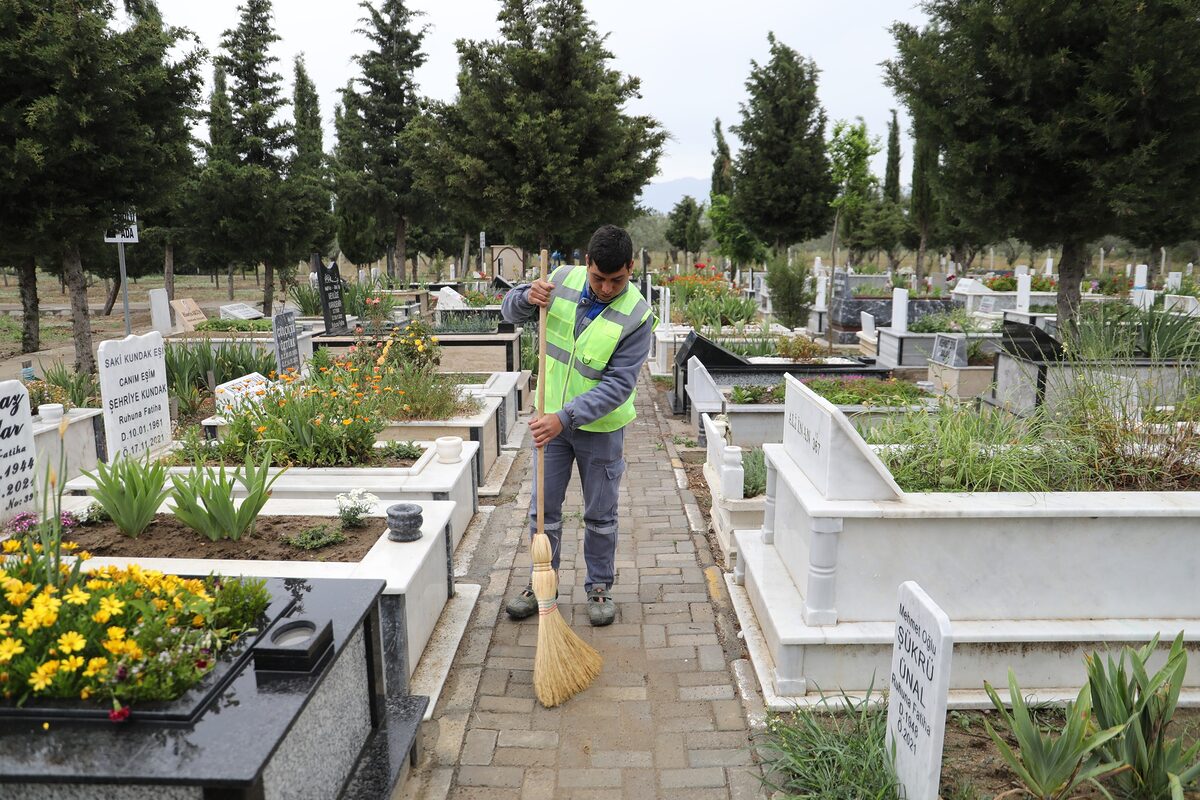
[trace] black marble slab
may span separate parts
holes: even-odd
[[[281,579],[292,602],[291,615],[331,619],[333,628],[332,656],[314,673],[257,673],[249,662],[194,723],[178,726],[138,723],[136,707],[127,723],[52,721],[48,730],[42,729],[42,720],[0,720],[0,783],[130,784],[193,785],[236,788],[252,786],[331,669],[327,666],[336,661],[375,608],[386,583],[379,580]]]
[[[420,694],[388,698],[385,725],[376,730],[367,744],[355,772],[341,796],[341,800],[377,800],[391,796],[407,765],[415,765],[418,753],[417,749],[420,726],[430,699]]]

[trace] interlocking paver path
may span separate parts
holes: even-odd
[[[750,751],[750,733],[728,660],[718,637],[717,608],[709,595],[720,581],[714,569],[706,576],[697,547],[708,548],[703,538],[692,535],[665,440],[667,434],[654,410],[654,389],[643,372],[637,404],[639,416],[625,437],[628,469],[621,488],[621,527],[617,554],[618,578],[612,593],[619,607],[615,624],[603,629],[589,627],[582,578],[582,498],[574,478],[565,503],[560,608],[576,632],[598,649],[606,661],[596,684],[557,709],[542,709],[533,695],[532,670],[537,634],[537,617],[514,623],[502,612],[503,598],[527,584],[531,564],[525,533],[531,474],[527,455],[518,463],[522,471],[518,494],[497,506],[488,523],[467,580],[479,579],[484,588],[435,714],[422,769],[410,780],[406,796],[535,800],[541,798],[739,798],[760,796],[760,784]]]

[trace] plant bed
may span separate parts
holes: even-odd
[[[738,554],[736,580],[743,583],[742,627],[757,627],[763,645],[754,665],[774,696],[814,702],[819,686],[862,692],[887,669],[894,638],[896,586],[915,579],[953,620],[955,647],[950,702],[976,703],[983,680],[1004,686],[1008,667],[1030,677],[1029,692],[1051,692],[1078,685],[1077,665],[1084,652],[1116,643],[1148,641],[1156,632],[1182,631],[1193,660],[1182,686],[1193,702],[1200,699],[1200,593],[1195,590],[1200,493],[1189,491],[1082,490],[1099,481],[1127,488],[1131,468],[1143,466],[1142,487],[1160,486],[1161,451],[1129,450],[1092,432],[1093,445],[1078,438],[1105,425],[1099,418],[1078,418],[1074,434],[1055,428],[1065,423],[1048,416],[1036,424],[998,413],[978,414],[964,407],[944,407],[935,426],[903,431],[879,454],[865,443],[840,411],[789,377],[784,443],[765,445],[767,494],[762,529],[735,531]],[[1195,459],[1178,456],[1172,461],[1181,489],[1200,485]]]
[[[879,364],[895,367],[921,367],[927,365],[937,333],[947,331],[896,331],[889,327],[877,329],[878,339],[877,360]],[[983,348],[992,353],[1000,348],[1000,334],[971,332],[967,336],[973,340],[978,339],[984,341]]]
[[[82,471],[93,469],[99,460],[105,456],[102,413],[100,409],[88,408],[78,408],[65,411],[63,415],[69,422],[64,436],[59,433],[60,421],[45,421],[40,417],[34,417],[33,432],[37,463],[37,475],[45,475],[47,465],[53,465],[57,470],[60,464],[60,456],[65,456],[65,471],[58,479],[65,481],[80,475]]]
[[[250,344],[264,353],[274,356],[275,348],[273,333],[269,327],[264,331],[202,331],[175,333],[163,338],[167,343],[190,344],[206,344],[215,351],[223,345],[236,344]],[[314,348],[314,334],[297,324],[297,341],[302,366],[311,358]],[[209,320],[208,323],[218,323],[218,320]],[[225,322],[248,322],[231,320]],[[262,320],[269,324],[270,320]]]
[[[835,344],[855,344],[859,341],[857,335],[861,328],[861,313],[867,313],[875,317],[877,328],[891,325],[892,297],[844,297],[836,296],[829,303],[829,336]],[[908,320],[910,324],[928,315],[948,312],[954,309],[954,301],[948,298],[933,298],[909,297],[907,305]]]
[[[358,769],[382,770],[390,792],[401,770],[360,757],[375,740],[385,741],[403,755],[413,752],[425,698],[409,698],[379,679],[385,667],[377,607],[381,581],[271,581],[271,593],[281,601],[281,609],[331,626],[332,635],[323,661],[310,671],[256,669],[252,658],[241,663],[226,686],[194,721],[165,725],[137,721],[136,715],[120,725],[58,719],[45,728],[30,719],[0,722],[0,778],[7,792],[20,797],[143,798],[147,796],[196,797],[215,795],[273,797],[339,797]],[[303,606],[296,606],[295,595],[303,596]]]

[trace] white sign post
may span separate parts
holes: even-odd
[[[38,475],[35,465],[35,451],[29,395],[25,386],[18,380],[0,381],[0,524],[6,523],[18,514],[35,510],[35,494]]]
[[[114,221],[114,229],[107,232],[104,238],[105,243],[118,243],[119,269],[123,300],[125,329],[126,336],[131,335],[131,322],[128,295],[128,287],[124,247],[125,243],[139,243],[136,212],[131,209],[119,218]]]
[[[894,766],[906,800],[937,800],[940,778],[953,643],[950,619],[916,582],[908,581],[900,585],[895,635],[888,688],[887,743],[895,752]]]
[[[147,334],[102,342],[98,348],[99,375],[107,449],[107,459],[110,463],[119,456],[139,457],[165,449],[170,443],[171,428],[163,338],[156,330]]]

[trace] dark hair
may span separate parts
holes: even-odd
[[[587,254],[591,261],[602,273],[609,274],[616,272],[630,263],[633,258],[633,247],[631,238],[625,230],[615,225],[603,225],[594,232],[587,247]]]

